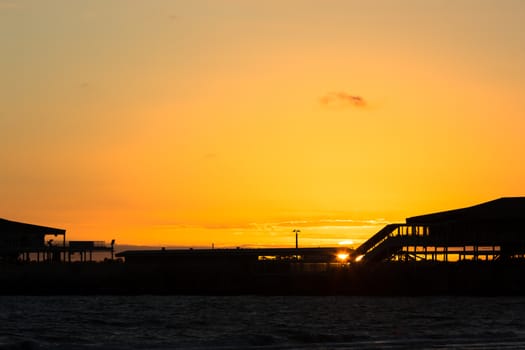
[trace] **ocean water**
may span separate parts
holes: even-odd
[[[423,297],[411,298],[343,297],[324,297],[202,296],[0,296],[0,349],[525,349],[525,298],[509,298]]]

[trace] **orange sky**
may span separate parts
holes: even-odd
[[[325,1],[80,1],[0,0],[0,161],[0,217],[68,229],[69,239],[112,240],[132,244],[198,246],[294,245],[293,228],[301,228],[301,244],[313,246],[362,241],[387,222],[400,221],[408,216],[469,205],[499,197],[523,195],[525,132],[523,98],[525,91],[525,1],[443,0]]]

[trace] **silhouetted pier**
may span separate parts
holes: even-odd
[[[77,253],[80,261],[93,261],[93,253],[108,253],[113,260],[114,252],[114,240],[109,244],[102,241],[66,241],[66,230],[0,219],[0,261],[19,261],[28,262],[32,261],[39,262],[49,261],[58,262],[70,262]]]
[[[113,244],[91,241],[66,241],[65,230],[1,220],[0,255],[4,263],[0,265],[0,292],[14,294],[23,293],[51,294],[56,293],[141,294],[223,294],[414,295],[442,294],[481,295],[525,295],[525,197],[503,198],[470,207],[407,218],[405,223],[389,224],[355,249],[325,247],[319,248],[217,249],[161,249],[118,252],[116,256],[123,259],[109,260],[104,263],[88,263],[95,252],[113,252]],[[74,254],[79,254],[82,264],[10,263],[24,261],[69,261]]]

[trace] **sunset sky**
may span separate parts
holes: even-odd
[[[38,0],[0,0],[0,218],[68,229],[68,239],[116,240],[122,244],[190,246],[294,246],[293,229],[299,228],[301,246],[357,244],[388,222],[398,222],[409,216],[475,204],[504,196],[525,196],[525,1],[519,0],[248,1]]]

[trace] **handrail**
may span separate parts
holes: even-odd
[[[364,255],[388,238],[390,234],[398,228],[404,224],[389,224],[384,227],[378,232],[362,244],[355,250],[354,255],[358,256],[360,255]]]
[[[425,236],[429,234],[428,228],[424,225],[419,225],[402,224],[396,223],[398,224],[389,224],[384,227],[378,232],[356,249],[353,256],[356,261],[359,261],[363,259],[368,260],[370,254],[372,255],[381,253],[376,251],[380,246],[384,246],[383,249],[387,249],[390,248],[399,241],[399,239],[391,240],[401,236],[407,236],[411,237],[420,236]],[[398,229],[404,227],[408,229],[404,231]],[[423,226],[423,230],[418,229]]]
[[[402,241],[402,237],[396,236],[398,237],[389,237],[390,239],[386,239],[376,246],[373,250],[369,251],[363,259],[364,262],[378,261],[383,259],[394,253],[395,251],[399,251],[403,246]]]
[[[101,248],[110,248],[113,246],[111,243],[103,241],[55,241],[49,242],[31,242],[28,244],[24,244],[21,242],[15,242],[4,244],[2,248],[7,249],[35,249],[42,250],[65,249],[71,248],[75,249],[80,248],[80,249]]]

